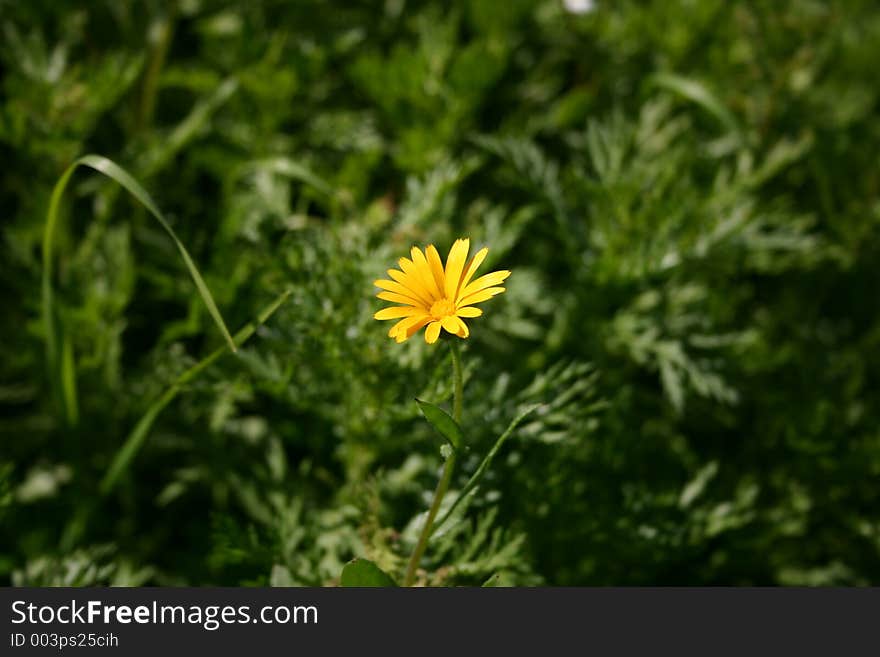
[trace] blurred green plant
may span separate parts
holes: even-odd
[[[367,296],[376,271],[413,243],[449,243],[461,233],[493,246],[485,267],[503,263],[517,274],[474,336],[463,373],[469,396],[461,418],[471,449],[459,455],[419,577],[429,585],[708,584],[860,585],[880,579],[880,433],[877,290],[880,223],[876,63],[880,57],[880,11],[874,2],[597,2],[590,13],[572,14],[557,0],[350,3],[189,1],[0,2],[0,151],[8,162],[0,179],[0,288],[6,301],[0,324],[0,579],[14,584],[335,585],[348,562],[366,558],[400,582],[443,458],[413,396],[442,406],[453,396],[446,366],[415,340],[390,353]],[[52,313],[62,321],[51,375],[47,371],[41,290],[46,213],[55,183],[80,153],[102,153],[152,192],[168,226],[190,254],[226,325],[254,331],[231,358],[213,357],[228,351],[174,241],[143,207],[102,176],[71,176],[51,243]],[[150,434],[107,486],[101,483],[145,417]],[[481,464],[511,420],[532,407],[485,468]],[[286,290],[292,291],[266,324],[254,320]],[[86,507],[92,519],[73,533],[69,523]]]

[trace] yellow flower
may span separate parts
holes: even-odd
[[[411,247],[411,259],[403,258],[399,259],[400,270],[390,269],[388,274],[392,280],[375,280],[374,285],[384,290],[376,296],[381,299],[401,304],[380,310],[373,317],[379,320],[400,319],[387,334],[400,344],[426,325],[425,339],[428,344],[436,343],[442,329],[461,338],[468,338],[469,330],[463,319],[479,317],[483,310],[472,306],[505,291],[500,285],[511,273],[505,270],[496,271],[472,280],[475,272],[484,260],[488,252],[487,248],[480,249],[465,266],[469,249],[469,239],[457,239],[451,248],[444,267],[436,248],[429,244],[424,253],[417,247]]]

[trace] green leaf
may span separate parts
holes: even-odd
[[[494,574],[480,586],[486,588],[497,587],[503,588],[516,586],[508,573],[499,572]]]
[[[59,210],[61,198],[74,171],[81,166],[89,167],[112,179],[123,187],[143,205],[169,235],[183,260],[208,311],[226,340],[228,346],[234,353],[236,346],[209,290],[190,255],[150,196],[130,174],[108,158],[92,154],[83,156],[71,164],[58,180],[51,194],[43,236],[42,253],[43,258],[42,281],[42,316],[45,328],[47,357],[53,384],[62,388],[59,395],[62,399],[67,423],[75,426],[78,418],[73,351],[65,354],[64,349],[70,348],[61,340],[61,349],[59,353],[59,337],[57,332],[52,283],[53,269],[53,250],[56,232],[59,221]]]
[[[422,413],[430,424],[457,450],[463,443],[463,433],[460,427],[450,415],[436,405],[430,403],[416,398],[416,401]]]
[[[370,560],[357,558],[351,561],[344,566],[339,583],[344,587],[395,587],[397,586],[393,579]]]

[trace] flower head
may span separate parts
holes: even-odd
[[[382,289],[377,298],[401,304],[380,310],[373,317],[379,320],[399,319],[387,334],[400,344],[426,325],[425,340],[430,344],[436,342],[442,329],[461,338],[468,338],[469,330],[463,319],[478,317],[483,311],[473,306],[505,291],[500,285],[511,273],[506,270],[496,271],[474,279],[474,274],[487,255],[488,248],[481,249],[467,262],[469,239],[457,239],[451,248],[444,267],[436,248],[430,244],[424,251],[414,246],[411,250],[411,258],[399,258],[400,270],[389,269],[388,274],[392,280],[375,280],[374,285]]]

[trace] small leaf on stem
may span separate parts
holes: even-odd
[[[459,449],[463,442],[463,433],[460,427],[450,415],[437,406],[428,402],[416,399],[421,411],[430,424],[448,441],[455,450]]]
[[[396,587],[397,585],[391,577],[372,562],[366,559],[356,558],[345,565],[341,574],[340,583],[341,587]]]

